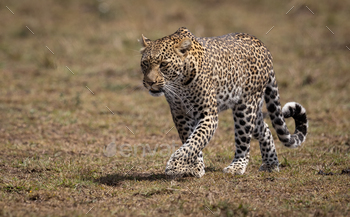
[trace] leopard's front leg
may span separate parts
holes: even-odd
[[[185,144],[188,139],[195,129],[197,125],[197,123],[196,119],[191,116],[194,114],[188,114],[188,112],[184,112],[173,109],[172,112],[173,120],[174,122],[180,138],[182,142],[182,144]],[[196,175],[199,176],[203,176],[205,173],[205,167],[202,150],[197,154],[197,158],[193,164],[194,166],[192,167],[200,168],[199,173],[201,175]],[[192,110],[187,110],[190,111]]]
[[[212,137],[217,127],[218,121],[218,115],[216,111],[211,113],[202,111],[204,112],[198,115],[200,117],[192,129],[192,133],[188,137],[182,147],[173,153],[167,163],[165,171],[166,175],[174,177],[180,177],[186,174],[189,174],[197,177],[201,177],[205,174],[203,157],[202,153],[202,149],[206,146]],[[186,131],[182,131],[178,129],[180,138],[186,138]],[[190,130],[192,127],[185,127],[181,130]]]

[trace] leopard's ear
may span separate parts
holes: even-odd
[[[190,39],[188,38],[184,38],[186,39],[182,39],[178,44],[176,44],[174,48],[175,48],[175,52],[180,56],[185,56],[187,55],[189,50],[191,49],[192,43]]]
[[[151,40],[147,38],[142,34],[142,37],[139,41],[142,46],[141,51],[140,49],[141,53],[142,53],[147,46],[148,46],[151,41]]]

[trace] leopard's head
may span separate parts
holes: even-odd
[[[165,92],[169,91],[169,87],[166,86],[175,83],[180,84],[186,81],[186,76],[190,70],[189,60],[191,55],[191,50],[193,50],[193,35],[185,28],[181,28],[173,34],[157,40],[153,41],[143,36],[140,41],[142,46],[141,51],[142,56],[141,59],[141,66],[144,77],[142,82],[152,96],[161,96]]]

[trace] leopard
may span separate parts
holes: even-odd
[[[301,104],[294,102],[288,102],[282,108],[271,54],[262,41],[247,33],[232,33],[215,37],[198,37],[194,35],[185,27],[181,27],[175,33],[153,41],[142,35],[140,39],[141,47],[141,69],[143,76],[143,84],[152,96],[164,96],[169,105],[173,121],[181,140],[182,144],[170,157],[165,168],[165,176],[174,177],[192,176],[200,178],[205,174],[205,166],[203,158],[203,150],[212,138],[218,126],[218,114],[231,108],[234,121],[234,135],[235,153],[231,164],[223,169],[224,173],[236,175],[241,175],[245,173],[250,157],[250,145],[252,137],[258,140],[261,154],[262,163],[258,171],[279,172],[279,163],[273,138],[268,125],[264,120],[264,115],[262,109],[264,103],[278,138],[283,145],[290,148],[300,147],[306,138],[308,127],[308,121],[305,108]],[[291,134],[284,120],[291,117],[295,120],[295,132]]]

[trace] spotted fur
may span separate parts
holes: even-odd
[[[285,146],[294,148],[299,146],[305,141],[308,124],[305,110],[300,104],[293,102],[288,103],[281,109],[271,54],[262,42],[253,36],[242,33],[233,33],[217,37],[201,38],[195,36],[185,28],[181,28],[173,34],[157,40],[152,41],[143,36],[141,41],[142,49],[141,67],[144,75],[143,83],[152,96],[164,95],[170,107],[173,120],[183,144],[179,149],[172,154],[166,166],[165,173],[171,176],[181,176],[187,174],[200,177],[205,174],[202,150],[210,141],[218,125],[218,113],[227,109],[232,109],[235,129],[235,156],[231,164],[224,169],[224,173],[244,174],[249,161],[250,142],[252,137],[259,140],[262,159],[261,171],[279,171],[279,165],[274,142],[268,126],[263,120],[262,107],[265,100],[270,118],[280,140]],[[294,117],[296,126],[294,135],[289,133],[284,118]]]

